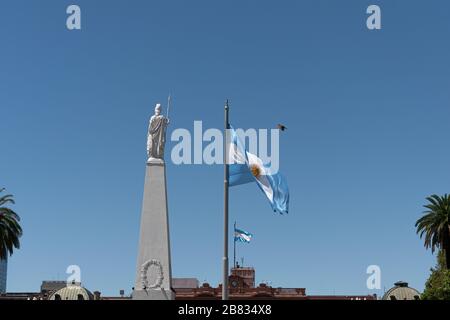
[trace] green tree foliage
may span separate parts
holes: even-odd
[[[14,204],[13,196],[8,194],[3,196],[0,194],[0,259],[7,259],[8,255],[12,255],[15,247],[16,249],[20,248],[20,243],[19,239],[22,235],[22,229],[20,225],[20,217],[12,210],[5,205],[10,204]],[[0,193],[5,190],[0,188]]]
[[[440,251],[437,259],[438,261],[436,267],[431,269],[431,274],[425,285],[425,289],[420,299],[427,300],[450,300],[450,271],[446,267],[445,256],[443,252],[444,251]]]
[[[437,249],[443,250],[445,255],[444,257],[446,269],[450,269],[450,196],[447,193],[443,196],[433,195],[427,198],[429,204],[423,205],[426,209],[423,216],[416,223],[417,232],[422,239],[424,236],[424,244],[427,249],[431,249],[433,253]]]

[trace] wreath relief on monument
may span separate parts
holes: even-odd
[[[145,262],[141,267],[141,280],[142,288],[147,289],[152,289],[161,288],[162,283],[164,278],[163,269],[161,262],[155,259],[153,259]],[[148,282],[148,274],[150,266],[154,266],[153,270],[156,270],[156,279],[154,283],[150,285]]]

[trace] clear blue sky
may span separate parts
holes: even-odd
[[[27,1],[9,0],[0,3],[0,94],[1,128],[0,185],[16,196],[15,209],[23,218],[22,248],[9,261],[8,291],[37,291],[42,280],[65,279],[66,266],[74,264],[81,266],[83,285],[107,295],[118,295],[120,288],[129,293],[134,281],[146,155],[145,149],[148,118],[156,101],[165,102],[169,90],[174,95],[170,129],[193,127],[193,120],[203,120],[204,128],[222,128],[225,98],[232,100],[231,121],[236,128],[272,128],[280,121],[289,128],[281,137],[281,170],[288,180],[291,194],[290,215],[275,215],[257,185],[245,185],[231,190],[230,216],[255,236],[251,245],[239,245],[238,257],[245,256],[245,264],[256,267],[257,281],[270,280],[273,286],[305,287],[310,294],[382,294],[366,289],[366,266],[378,264],[382,271],[382,286],[387,288],[400,279],[421,290],[435,260],[415,234],[414,224],[428,195],[449,192],[450,174],[449,123],[450,26],[448,1],[259,1],[166,1]],[[177,277],[196,277],[217,286],[221,278],[223,170],[222,166],[178,166],[167,164],[172,249],[173,275]],[[66,7],[74,2],[82,8],[82,31],[68,31],[65,26]],[[366,29],[366,7],[378,3],[382,10],[382,30],[373,32]]]

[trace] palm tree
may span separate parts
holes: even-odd
[[[3,206],[9,203],[14,204],[13,196],[8,194],[9,195],[0,196],[0,259],[6,260],[8,256],[13,254],[14,248],[20,249],[20,243],[19,239],[22,234],[22,229],[19,223],[20,217],[12,210]],[[4,189],[0,189],[0,193],[6,189],[2,188]]]
[[[425,237],[424,245],[426,249],[430,248],[434,254],[435,249],[439,248],[445,252],[445,264],[447,269],[450,270],[450,196],[446,194],[443,196],[433,195],[427,198],[429,203],[423,206],[427,209],[424,213],[425,215],[416,222],[417,233],[420,234],[420,238]]]

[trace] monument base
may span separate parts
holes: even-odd
[[[132,299],[135,300],[175,300],[175,292],[172,290],[165,290],[161,288],[159,289],[135,290],[132,294]]]

